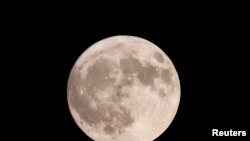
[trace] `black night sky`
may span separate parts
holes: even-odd
[[[23,38],[19,43],[19,48],[15,49],[18,57],[18,62],[22,64],[17,78],[15,83],[21,84],[19,90],[25,96],[17,95],[16,99],[17,107],[21,113],[18,119],[18,129],[14,126],[9,130],[20,130],[17,136],[34,139],[59,139],[77,141],[90,140],[78,127],[75,123],[68,109],[66,93],[67,83],[70,71],[74,63],[82,52],[88,47],[94,43],[104,38],[116,35],[132,35],[144,38],[152,42],[161,48],[171,59],[179,75],[181,86],[181,98],[179,108],[176,116],[170,127],[160,137],[156,139],[157,141],[186,139],[219,138],[217,137],[212,137],[212,129],[227,130],[233,129],[237,131],[248,130],[249,112],[249,68],[249,38],[244,19],[237,16],[233,17],[237,23],[232,21],[232,15],[217,18],[205,15],[199,16],[181,15],[165,18],[164,16],[158,19],[153,16],[144,16],[147,18],[137,19],[138,15],[133,17],[134,19],[127,17],[115,19],[117,20],[104,19],[95,15],[93,20],[70,15],[58,16],[52,15],[44,20],[35,19],[32,23],[24,26],[17,35]],[[225,136],[220,139],[227,139]],[[100,19],[95,22],[94,19]],[[23,99],[21,103],[19,99]],[[237,140],[241,138],[237,136]]]

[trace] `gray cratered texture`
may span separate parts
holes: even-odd
[[[162,50],[152,43],[139,37],[129,36],[115,36],[100,41],[90,47],[78,58],[71,71],[68,82],[68,95],[67,93],[69,107],[73,117],[77,124],[85,134],[94,140],[101,141],[148,141],[153,140],[162,134],[168,127],[172,121],[177,111],[180,98],[180,85],[177,73],[171,61]]]

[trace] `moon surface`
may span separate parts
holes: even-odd
[[[102,40],[94,44],[85,51],[82,54],[75,63],[71,71],[68,82],[67,94],[67,98],[70,111],[76,123],[83,132],[92,139],[98,141],[152,141],[158,137],[169,127],[175,116],[179,105],[180,97],[180,81],[176,70],[173,64],[167,55],[158,47],[154,44],[142,38],[133,36],[114,36]]]

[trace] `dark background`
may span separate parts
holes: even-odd
[[[179,75],[181,86],[181,99],[179,108],[176,116],[170,127],[156,140],[192,139],[212,138],[226,139],[229,137],[212,137],[212,129],[227,130],[233,129],[237,131],[248,130],[249,112],[249,62],[250,58],[248,49],[249,45],[249,33],[247,19],[230,13],[218,15],[186,13],[168,14],[160,16],[141,13],[130,17],[126,14],[118,16],[92,15],[92,19],[88,19],[84,15],[80,16],[72,14],[62,13],[59,15],[55,12],[46,16],[41,13],[30,18],[30,16],[20,18],[18,24],[13,23],[14,36],[19,37],[15,40],[11,40],[10,44],[15,43],[15,47],[11,48],[11,55],[5,58],[11,61],[8,65],[8,71],[12,73],[14,82],[9,80],[8,84],[19,84],[9,90],[14,93],[15,97],[11,96],[11,110],[7,110],[9,114],[8,119],[13,120],[6,130],[15,131],[15,136],[36,139],[90,140],[76,125],[68,109],[66,93],[67,82],[70,71],[74,63],[84,50],[96,42],[107,37],[118,35],[128,35],[139,36],[152,42],[161,48],[170,58],[174,64]],[[11,56],[15,58],[12,63]],[[18,64],[16,67],[11,64]],[[22,23],[20,21],[28,21]]]

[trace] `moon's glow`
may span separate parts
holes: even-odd
[[[129,140],[134,141],[142,141],[153,140],[166,130],[172,121],[176,113],[178,107],[180,96],[180,87],[178,75],[172,63],[165,53],[155,45],[146,40],[137,37],[129,36],[117,36],[105,39],[93,45],[80,56],[71,71],[68,83],[68,100],[70,111],[78,126],[90,137],[95,140],[102,141],[108,141],[112,140],[121,141]]]

